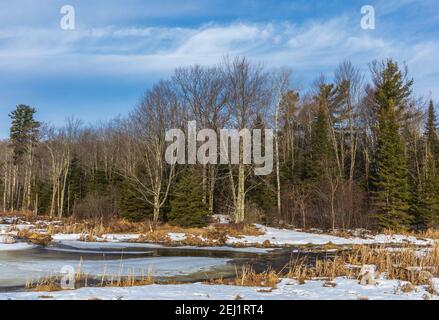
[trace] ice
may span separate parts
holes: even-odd
[[[75,259],[43,259],[39,258],[29,259],[22,259],[13,257],[9,258],[8,257],[0,259],[0,286],[24,285],[27,280],[35,280],[41,277],[60,275],[61,269],[66,266],[72,266],[76,272],[80,271],[90,276],[115,275],[117,280],[117,276],[137,275],[135,276],[146,275],[150,269],[154,276],[166,277],[168,276],[187,275],[195,272],[208,270],[211,268],[225,265],[230,259],[219,258],[197,257],[164,257],[128,258],[121,255],[121,259],[93,260],[89,260],[85,254],[83,260]]]

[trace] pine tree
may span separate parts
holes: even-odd
[[[86,188],[87,182],[84,168],[83,168],[80,160],[76,154],[74,154],[70,163],[69,173],[68,178],[68,204],[70,212],[76,202],[82,200],[85,196],[87,192]]]
[[[331,157],[331,147],[329,137],[327,118],[327,114],[324,106],[320,104],[316,120],[313,127],[311,139],[311,149],[308,156],[308,160],[305,165],[305,172],[304,176],[309,179],[316,180],[322,177],[324,173],[326,167]]]
[[[10,130],[10,139],[11,145],[13,149],[14,155],[14,163],[17,164],[21,159],[23,155],[27,153],[32,145],[37,142],[38,131],[40,126],[40,123],[34,119],[35,109],[26,105],[18,105],[14,111],[8,116],[12,119]]]
[[[439,227],[439,176],[437,172],[437,167],[435,162],[432,156],[431,152],[427,152],[425,161],[424,178],[425,179],[423,189],[421,195],[421,201],[420,212],[424,222],[425,226],[431,228],[435,228]]]
[[[377,137],[377,146],[373,171],[371,179],[372,195],[373,200],[379,225],[382,228],[388,228],[396,230],[407,229],[411,223],[411,218],[408,212],[409,206],[409,191],[407,169],[403,143],[399,131],[399,127],[396,116],[395,105],[391,99],[387,108],[381,108],[378,120]]]
[[[410,194],[409,201],[409,214],[413,217],[412,224],[417,230],[424,225],[424,219],[421,212],[422,202],[423,182],[422,173],[420,169],[423,162],[422,150],[423,148],[422,141],[420,141],[418,136],[407,131],[404,136],[407,140],[406,152],[407,154],[407,168],[408,172],[409,194]]]
[[[108,189],[110,185],[110,182],[107,176],[107,174],[105,170],[101,169],[96,169],[93,173],[88,181],[87,180],[88,183],[86,187],[87,189],[87,193],[94,193],[102,195],[104,195],[108,193]]]
[[[426,227],[437,228],[439,225],[439,158],[439,142],[435,111],[432,100],[430,103],[428,110],[428,115],[425,133],[425,149],[423,177],[423,189],[420,196],[421,200],[420,209],[421,216]]]
[[[412,91],[413,80],[407,78],[407,70],[400,70],[398,64],[390,58],[380,64],[374,63],[372,69],[374,85],[374,97],[377,117],[374,129],[376,138],[376,143],[369,184],[374,207],[380,228],[403,229],[409,228],[413,218],[409,213],[410,205],[410,199],[407,161],[404,147],[404,143],[400,134],[401,121],[405,119],[409,114],[407,107]]]
[[[387,59],[380,64],[374,63],[372,70],[372,75],[375,86],[374,98],[378,108],[378,115],[380,109],[389,107],[390,100],[392,100],[395,108],[396,115],[398,120],[405,117],[404,113],[409,111],[407,111],[408,100],[412,93],[413,79],[407,79],[407,70],[401,71],[397,63],[391,59]]]
[[[263,215],[261,218],[261,222],[268,223],[270,220],[269,214],[273,212],[276,205],[275,181],[275,177],[273,174],[268,176],[257,176],[253,174],[250,174],[245,183],[252,186],[252,188],[249,188],[247,196],[250,203],[256,205],[258,209],[262,211]],[[265,139],[264,130],[266,127],[262,115],[258,113],[252,126],[252,129],[257,129],[262,130],[261,138],[262,140],[261,151],[263,155],[265,152]]]
[[[202,178],[199,172],[194,166],[189,166],[183,173],[176,185],[174,191],[174,195],[170,202],[171,207],[168,218],[170,224],[185,227],[202,227],[207,225],[208,221],[208,213],[209,215],[208,205],[203,201]]]
[[[152,206],[148,204],[136,190],[132,186],[128,181],[124,180],[118,185],[119,192],[118,207],[120,211],[120,215],[124,218],[131,221],[141,221],[147,219],[152,220],[153,216],[153,210]]]
[[[432,156],[439,168],[439,132],[438,128],[436,115],[434,107],[433,101],[431,100],[429,105],[427,118],[427,122],[425,132],[425,137],[427,144],[427,148],[431,151]]]

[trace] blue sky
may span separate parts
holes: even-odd
[[[289,66],[293,69],[295,87],[305,89],[321,72],[329,76],[341,60],[349,59],[367,72],[369,61],[390,57],[407,63],[414,80],[417,95],[439,99],[439,2],[435,0],[369,0],[361,1],[331,0],[268,1],[258,0],[159,0],[18,0],[12,1],[0,0],[0,138],[7,136],[9,124],[8,114],[18,103],[28,104],[38,108],[38,119],[59,124],[72,115],[89,123],[124,115],[135,105],[144,92],[156,81],[170,75],[175,67],[194,64],[211,65],[220,62],[223,56],[246,55],[252,60],[264,63],[267,68]],[[76,10],[76,29],[72,31],[62,30],[59,25],[61,17],[60,8],[68,3]],[[360,26],[362,5],[373,5],[376,13],[376,30],[362,30]]]

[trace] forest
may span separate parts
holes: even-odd
[[[286,68],[270,69],[241,57],[225,58],[216,66],[196,66],[177,68],[169,78],[160,81],[150,88],[128,114],[106,122],[88,125],[76,118],[68,118],[63,126],[54,126],[38,118],[38,106],[30,106],[21,101],[9,115],[11,120],[9,138],[0,142],[0,210],[7,212],[26,212],[53,218],[91,219],[109,223],[115,218],[192,227],[205,227],[213,214],[229,215],[235,223],[256,222],[268,225],[288,225],[303,229],[320,228],[329,230],[359,228],[374,230],[421,230],[439,227],[439,141],[437,119],[434,102],[428,98],[417,96],[413,89],[414,82],[406,65],[390,59],[371,62],[367,73],[347,60],[341,63],[330,78],[319,76],[309,88],[300,88],[291,81],[294,72]],[[178,128],[186,132],[188,121],[195,121],[198,127],[218,131],[223,128],[244,129],[269,128],[274,130],[274,166],[271,175],[256,176],[251,164],[170,165],[165,160],[166,147],[165,134],[168,129]]]

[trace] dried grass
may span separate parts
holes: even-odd
[[[236,274],[235,278],[231,279],[211,279],[205,282],[211,284],[233,285],[238,286],[261,287],[276,288],[276,287],[280,280],[280,274],[271,268],[269,268],[263,272],[259,273],[255,272],[253,268],[249,265],[245,265],[236,269]]]
[[[34,244],[41,245],[48,245],[52,240],[52,238],[50,234],[38,233],[27,229],[23,229],[19,231],[18,231],[17,235],[18,237]]]
[[[439,245],[437,245],[421,255],[416,247],[409,246],[392,250],[383,246],[377,248],[373,248],[366,246],[359,246],[354,248],[350,251],[345,251],[337,255],[332,259],[317,259],[314,266],[310,266],[306,258],[302,258],[291,261],[287,267],[287,277],[297,279],[302,283],[307,280],[312,279],[326,279],[330,280],[341,276],[358,279],[362,266],[367,265],[372,265],[376,266],[377,274],[385,273],[387,278],[410,282],[415,285],[428,285],[432,277],[439,277]]]

